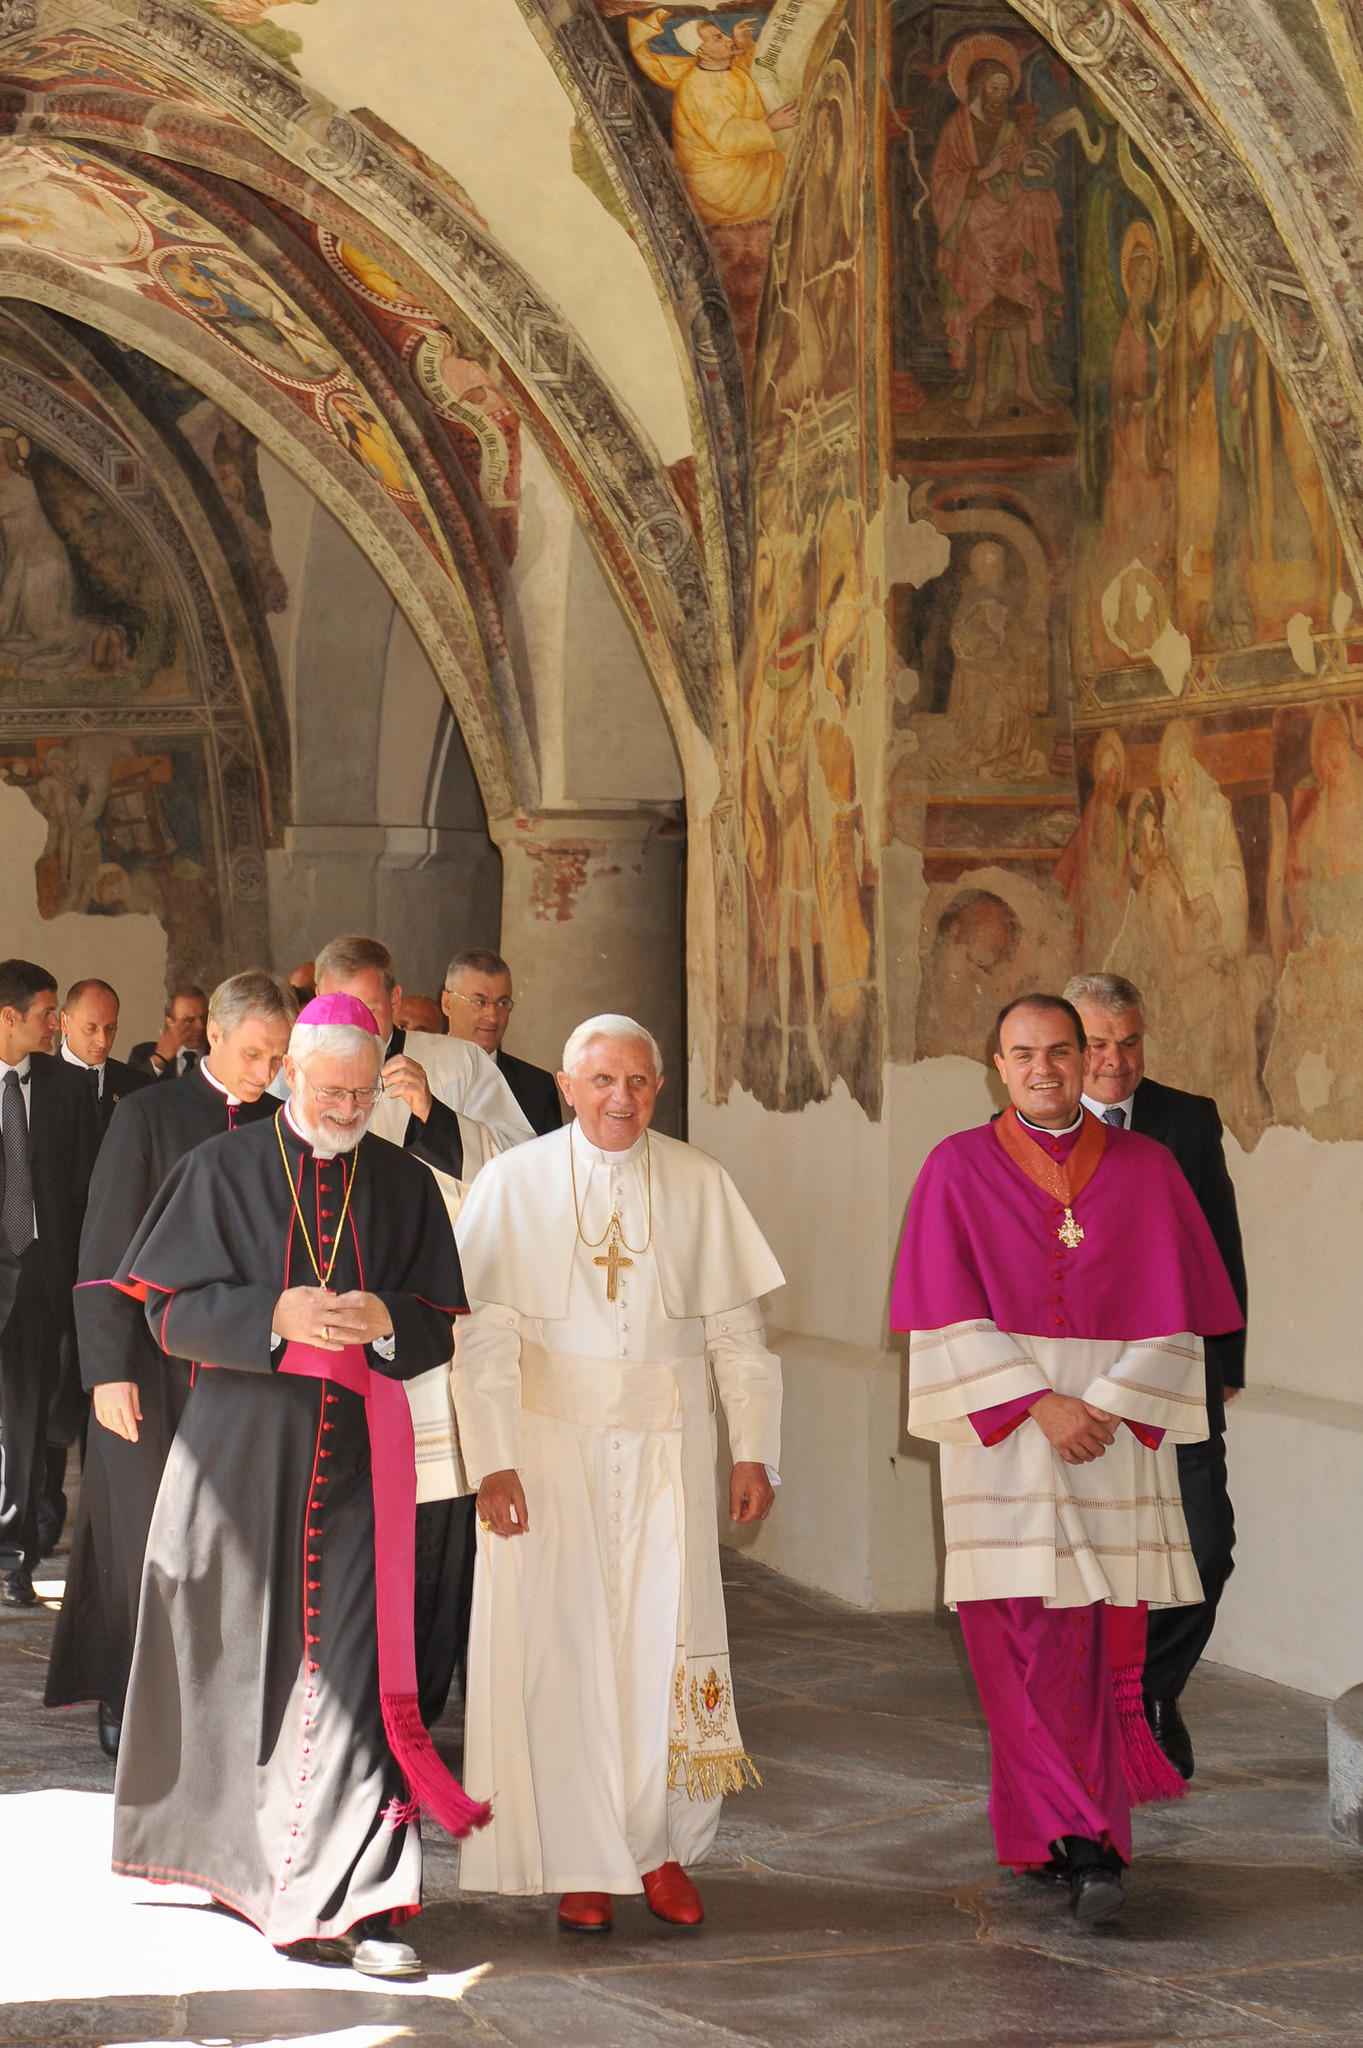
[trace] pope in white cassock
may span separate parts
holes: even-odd
[[[458,1334],[454,1378],[461,1451],[478,1496],[479,1533],[468,1669],[465,1781],[474,1797],[493,1797],[493,1822],[461,1851],[461,1887],[514,1894],[560,1893],[559,1922],[570,1929],[608,1931],[614,1894],[644,1894],[654,1914],[681,1925],[702,1920],[701,1898],[682,1867],[704,1860],[716,1833],[723,1794],[757,1781],[735,1718],[719,1560],[711,1376],[725,1411],[731,1448],[730,1519],[763,1520],[774,1503],[781,1403],[780,1361],[768,1351],[757,1297],[783,1283],[776,1261],[722,1166],[701,1151],[648,1129],[663,1076],[657,1042],[631,1018],[599,1015],[572,1033],[558,1080],[577,1121],[490,1161],[467,1195],[455,1230],[471,1309]]]

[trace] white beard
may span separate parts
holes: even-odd
[[[313,1121],[304,1105],[302,1091],[296,1091],[291,1095],[289,1106],[292,1119],[318,1159],[331,1159],[354,1151],[368,1128],[374,1112],[372,1106],[366,1115],[356,1123],[352,1132],[342,1139]]]

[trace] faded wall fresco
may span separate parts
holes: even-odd
[[[913,1052],[984,1054],[993,1013],[1011,994],[1086,966],[1128,973],[1147,993],[1152,1072],[1215,1098],[1244,1145],[1275,1121],[1299,1124],[1321,1137],[1363,1136],[1363,1063],[1354,1022],[1363,993],[1363,631],[1310,443],[1245,310],[1144,159],[1051,50],[1001,9],[900,1],[891,56],[897,130],[890,141],[895,457],[908,537],[928,532],[891,572],[887,619],[893,674],[888,836],[921,852],[927,889],[915,992],[889,990],[890,1001],[914,1000]]]
[[[47,342],[66,338],[59,322],[12,303],[0,312],[0,780],[23,792],[47,828],[32,878],[40,918],[152,915],[165,931],[168,977],[209,985],[240,958],[265,957],[264,822],[255,746],[234,661],[194,549],[162,495],[144,453],[120,436],[94,391]],[[251,475],[249,447],[236,446],[237,469]]]
[[[868,156],[855,16],[839,30],[808,99],[774,238],[759,330],[754,410],[757,535],[753,623],[744,661],[743,831],[747,860],[748,1006],[743,1080],[768,1106],[795,1107],[827,1095],[839,1076],[868,1110],[878,1111],[882,1052],[877,953],[883,693],[874,680],[867,557],[868,486],[866,476],[867,295],[875,275],[864,226]]]
[[[819,48],[828,22],[839,13],[844,0],[758,0],[747,8],[657,5],[648,0],[596,0],[597,9],[638,77],[659,128],[671,146],[682,182],[706,233],[730,303],[740,354],[751,372],[756,344],[758,314],[788,162],[801,126],[807,73],[817,69]]]

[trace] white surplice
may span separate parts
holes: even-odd
[[[457,1230],[472,1314],[461,1323],[454,1374],[459,1430],[470,1481],[513,1467],[523,1476],[529,1533],[505,1540],[480,1530],[469,1650],[464,1781],[473,1796],[492,1798],[494,1821],[461,1849],[461,1886],[474,1891],[638,1893],[641,1875],[670,1860],[695,1864],[710,1849],[724,1792],[752,1775],[734,1716],[718,1558],[710,1375],[723,1403],[735,1461],[779,1462],[780,1363],[766,1348],[756,1295],[780,1283],[780,1271],[720,1166],[693,1148],[651,1134],[620,1154],[591,1147],[575,1123],[491,1164],[470,1193]],[[613,1211],[627,1241],[612,1303],[601,1263]],[[571,1152],[582,1230],[573,1214]]]
[[[1182,1507],[1176,1445],[1206,1438],[1205,1369],[1202,1337],[1185,1332],[1130,1342],[1102,1339],[1051,1339],[1003,1331],[984,1319],[910,1333],[908,1431],[940,1444],[946,1552],[945,1602],[1036,1596],[1049,1607],[1197,1603],[1203,1596]],[[985,1446],[970,1419],[1048,1389],[1087,1402],[1122,1420],[1112,1446],[1092,1462],[1068,1465],[1029,1415],[1005,1440]],[[1138,1439],[1129,1423],[1165,1433],[1154,1448]]]

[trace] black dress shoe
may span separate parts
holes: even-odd
[[[105,1703],[101,1702],[98,1707],[98,1733],[99,1745],[104,1755],[111,1760],[117,1760],[121,1731],[121,1721]]]
[[[1111,1918],[1124,1908],[1126,1898],[1120,1874],[1103,1863],[1095,1863],[1070,1871],[1070,1911],[1079,1926],[1090,1927]]]
[[[1023,1874],[1029,1880],[1040,1883],[1049,1884],[1067,1881],[1070,1874],[1068,1859],[1062,1854],[1053,1854],[1047,1863],[1027,1868]]]
[[[1176,1699],[1153,1699],[1147,1696],[1144,1700],[1145,1714],[1154,1739],[1170,1763],[1185,1781],[1191,1780],[1196,1765],[1191,1739]]]
[[[34,1588],[30,1568],[21,1565],[5,1573],[0,1598],[4,1605],[14,1607],[31,1607],[38,1604],[38,1596]]]

